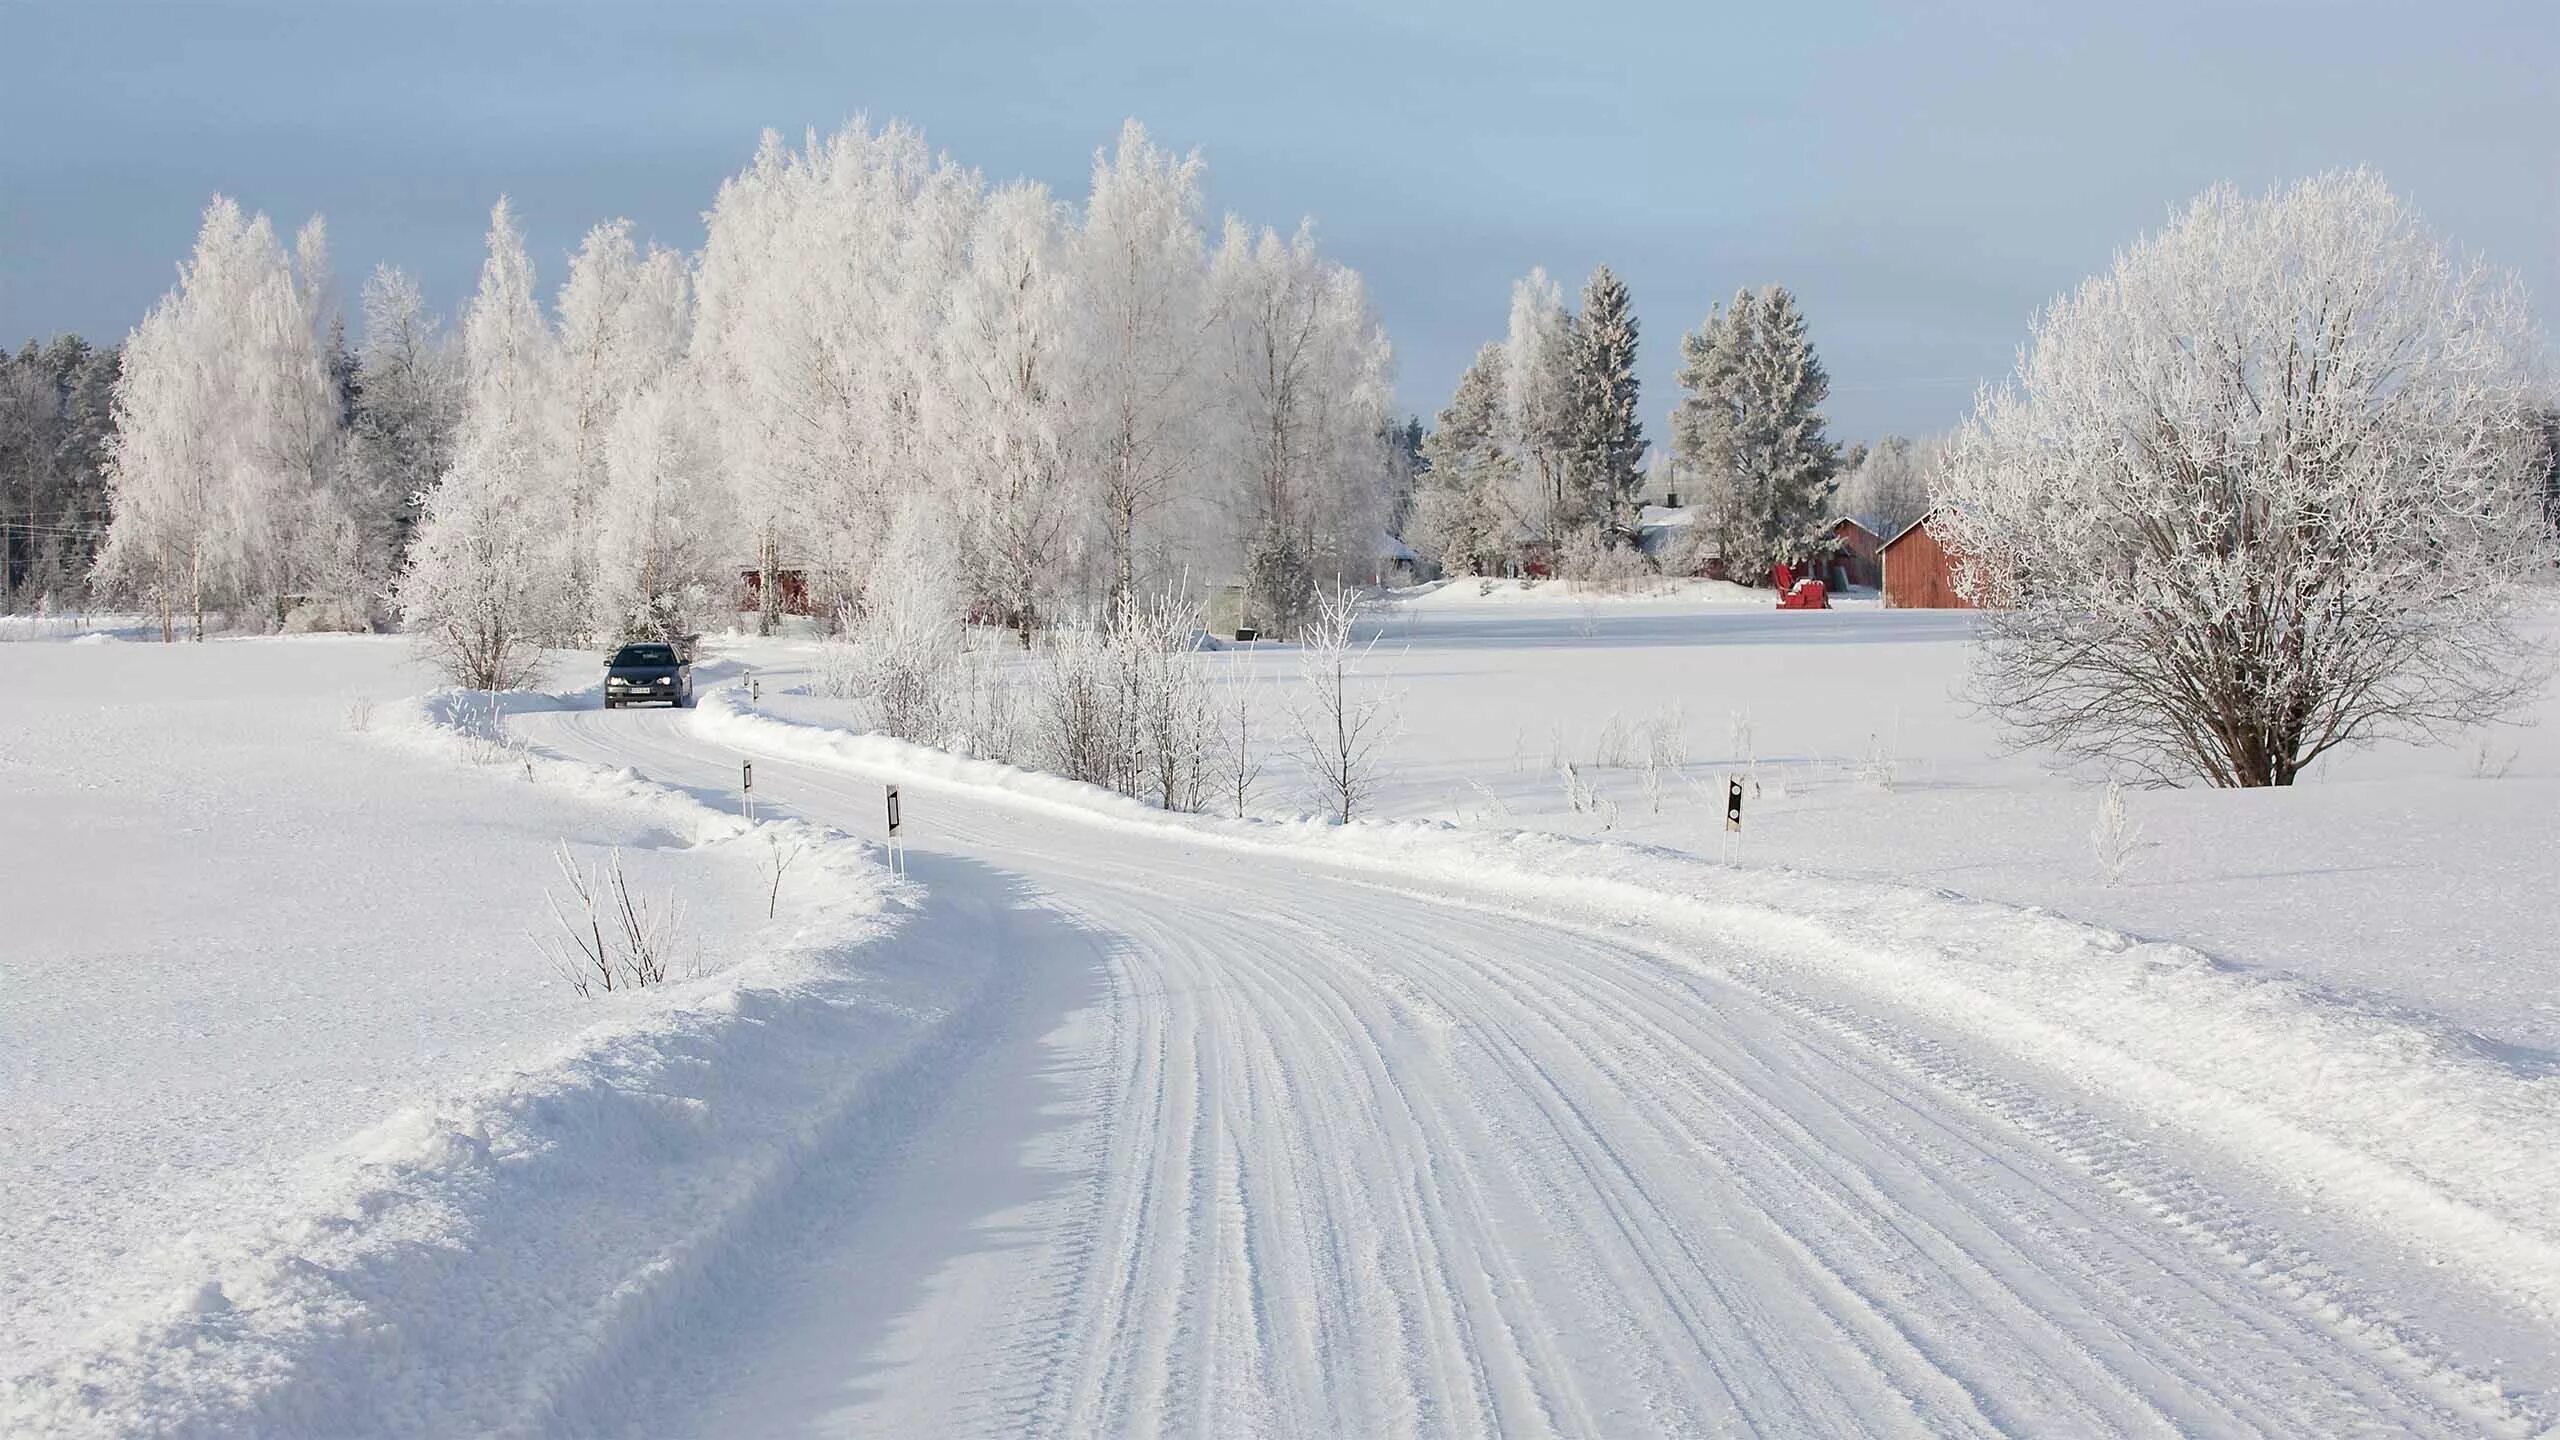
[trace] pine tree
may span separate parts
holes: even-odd
[[[1599,528],[1612,543],[1632,542],[1636,528],[1636,508],[1643,481],[1641,466],[1644,449],[1636,368],[1638,327],[1626,285],[1603,264],[1589,277],[1572,331],[1571,418],[1569,422],[1570,497],[1581,504],[1580,524]]]
[[[1783,286],[1756,293],[1746,289],[1683,340],[1684,365],[1678,379],[1687,392],[1674,415],[1674,432],[1682,466],[1702,481],[1727,576],[1742,583],[1760,584],[1777,562],[1798,563],[1820,550],[1825,541],[1839,460],[1838,447],[1826,438],[1819,406],[1828,394],[1828,379],[1808,339],[1804,318]]]

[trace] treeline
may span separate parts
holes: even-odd
[[[1410,469],[1407,433],[1390,424],[1391,354],[1358,276],[1319,254],[1309,229],[1204,228],[1203,162],[1159,147],[1133,122],[1097,161],[1081,205],[1027,182],[992,186],[906,129],[856,123],[794,149],[775,136],[718,192],[698,254],[641,246],[621,220],[591,230],[548,297],[506,202],[494,210],[479,287],[449,333],[399,270],[378,268],[362,289],[362,344],[347,346],[318,220],[286,247],[267,220],[217,198],[178,284],[127,341],[100,463],[110,524],[93,573],[102,591],[196,630],[212,611],[283,627],[404,619],[470,683],[505,683],[537,648],[697,630],[752,589],[770,626],[791,583],[827,614],[859,614],[927,566],[973,616],[1031,629],[1129,594],[1246,578],[1273,624],[1302,613],[1321,588],[1370,565]]]
[[[0,350],[0,613],[74,604],[86,593],[88,574],[106,530],[108,510],[104,472],[113,425],[112,398],[122,356],[118,348],[99,349],[74,334],[41,343],[30,339],[14,356]]]

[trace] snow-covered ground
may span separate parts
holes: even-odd
[[[2553,1001],[2560,740],[2547,725],[2468,750],[2356,755],[2287,793],[2137,792],[2148,849],[2109,887],[2088,850],[2096,789],[2012,755],[1958,698],[1967,617],[1874,610],[1781,614],[1726,586],[1608,599],[1468,585],[1410,596],[1375,622],[1405,717],[1376,826],[1322,826],[1275,764],[1256,821],[1170,819],[1082,788],[844,732],[857,709],[808,693],[814,646],[731,639],[690,714],[527,700],[507,722],[529,749],[469,764],[392,642],[0,645],[0,1081],[33,1101],[2,1112],[0,1420],[138,1433],[226,1414],[264,1432],[995,1433],[1816,1432],[2539,1433],[2560,1415],[2560,1018]],[[550,845],[623,845],[656,883],[685,890],[716,974],[638,1003],[577,1001],[533,952]],[[919,888],[902,903],[846,845],[769,927],[753,847],[725,816],[744,755],[775,817],[871,834],[884,779],[902,783]],[[1289,702],[1287,646],[1242,655],[1267,713]],[[1739,849],[1722,835],[1723,776],[1753,783]],[[1684,762],[1647,799],[1647,727]],[[1568,760],[1608,805],[1576,814],[1556,770]],[[754,712],[721,688],[744,662],[765,678]]]
[[[572,1390],[682,1282],[686,1255],[719,1243],[776,1167],[974,984],[983,967],[848,970],[844,958],[883,928],[889,890],[853,846],[808,832],[768,922],[767,847],[724,812],[636,777],[457,739],[450,700],[404,700],[430,683],[399,640],[309,638],[179,645],[88,643],[0,645],[0,1294],[0,1433],[149,1433],[225,1415],[245,1429],[347,1433],[419,1425],[460,1434]],[[592,868],[617,848],[640,895],[685,909],[676,955],[682,984],[583,1000],[562,983],[543,947],[557,846]]]

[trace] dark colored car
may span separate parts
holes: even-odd
[[[631,703],[664,703],[675,706],[690,706],[694,699],[691,661],[675,645],[663,643],[637,643],[622,646],[607,660],[603,702],[608,709]]]

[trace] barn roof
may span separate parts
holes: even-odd
[[[1913,531],[1920,528],[1937,513],[1936,507],[1932,507],[1919,518],[1904,527],[1884,542],[1884,548],[1888,549],[1899,542]]]

